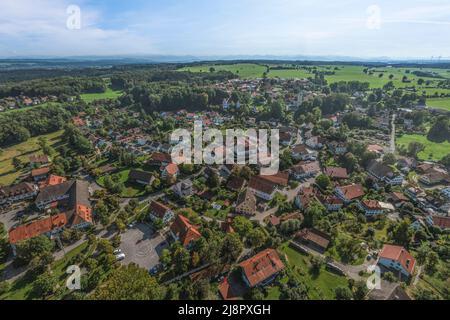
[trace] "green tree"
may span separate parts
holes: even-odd
[[[324,174],[320,174],[315,180],[316,183],[321,189],[326,190],[331,186],[331,180],[329,176]]]
[[[353,296],[353,294],[351,290],[348,287],[340,286],[336,288],[335,289],[335,296],[337,300],[352,300]]]
[[[113,270],[107,281],[99,286],[90,297],[94,300],[158,300],[162,299],[162,289],[155,279],[149,275],[147,270],[140,268],[134,264],[130,264]]]
[[[240,255],[243,249],[243,245],[242,242],[239,237],[236,233],[229,233],[224,238],[221,250],[221,256],[224,262],[227,263],[231,263],[235,262]]]

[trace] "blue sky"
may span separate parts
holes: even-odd
[[[334,0],[146,0],[0,0],[0,56],[67,56],[90,55],[148,55],[152,54],[173,55],[199,55],[204,56],[227,55],[334,55],[370,58],[383,56],[395,58],[418,57],[450,57],[450,0],[378,0]],[[69,17],[65,9],[72,4],[81,9],[81,29],[69,30],[65,23]]]

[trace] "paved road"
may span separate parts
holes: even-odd
[[[392,126],[390,142],[390,145],[389,152],[394,154],[396,150],[396,146],[395,142],[396,136],[396,126],[395,122],[396,118],[396,114],[394,112],[392,119],[392,123],[391,121]]]

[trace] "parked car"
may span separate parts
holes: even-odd
[[[117,261],[121,261],[125,259],[125,257],[126,257],[124,253],[121,253],[116,255],[116,259]]]
[[[114,255],[117,255],[122,253],[122,251],[119,247],[119,249],[117,249],[113,251]]]

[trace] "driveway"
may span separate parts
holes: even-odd
[[[125,255],[126,256],[122,263],[126,265],[134,263],[148,270],[159,264],[159,256],[164,248],[168,247],[168,243],[165,238],[165,237],[154,231],[146,224],[141,223],[121,234],[121,243],[120,248]]]

